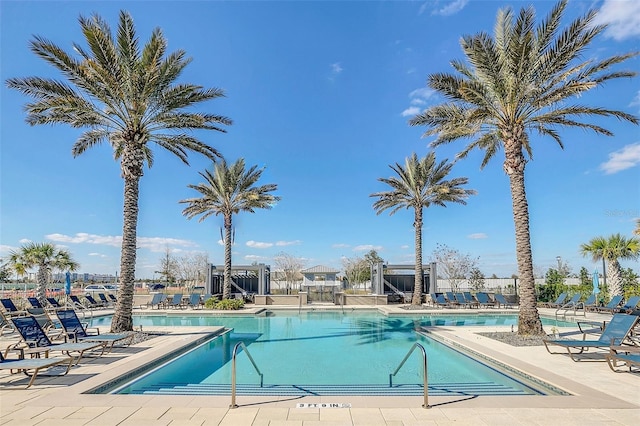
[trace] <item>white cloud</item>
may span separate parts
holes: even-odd
[[[19,243],[24,244],[30,243],[33,241],[29,239],[21,239],[20,238]]]
[[[415,98],[410,101],[410,103],[413,105],[422,105],[426,104],[426,101],[422,99],[418,98]]]
[[[472,233],[467,236],[467,238],[472,239],[484,239],[488,238],[487,234],[483,233]]]
[[[346,248],[350,247],[350,245],[342,243],[332,244],[332,248]]]
[[[421,110],[419,107],[413,106],[404,110],[401,114],[403,117],[410,116],[414,116],[422,111]]]
[[[338,62],[330,65],[332,73],[333,74],[340,74],[343,70],[343,69],[340,63]]]
[[[258,242],[256,241],[250,240],[245,243],[249,247],[262,249],[271,247],[275,244],[271,243],[265,242]]]
[[[609,154],[609,160],[606,162],[601,164],[599,168],[606,174],[613,174],[631,168],[640,164],[640,142],[628,145],[619,150]]]
[[[605,32],[605,36],[620,41],[629,38],[640,36],[640,2],[637,0],[605,0],[602,5],[594,21],[594,24],[607,24],[609,25]]]
[[[412,98],[417,98],[428,99],[436,93],[434,90],[426,87],[416,89],[409,93],[409,97]]]
[[[432,14],[433,15],[449,16],[454,14],[458,12],[464,8],[468,2],[468,0],[452,0],[454,1],[447,2],[447,4],[440,8],[433,11]]]
[[[353,248],[353,251],[368,251],[373,250],[380,251],[384,248],[382,246],[368,245],[358,245]]]
[[[56,233],[45,235],[46,239],[59,243],[78,244],[90,244],[103,245],[115,247],[121,247],[122,243],[122,236],[107,236],[85,233],[77,233],[72,236]],[[160,237],[137,237],[137,247],[147,249],[153,252],[164,252],[167,247],[173,246],[173,250],[178,249],[175,247],[197,247],[197,244],[191,241],[179,239]]]
[[[284,246],[299,245],[303,242],[299,240],[295,240],[293,241],[278,241],[274,244],[277,246]]]
[[[263,256],[253,255],[245,255],[244,258],[251,261],[267,260],[268,258]]]
[[[399,247],[402,249],[408,249],[409,247],[409,245],[403,245]]]
[[[107,256],[106,255],[94,252],[91,253],[88,253],[88,256],[91,256],[103,258],[109,257]]]

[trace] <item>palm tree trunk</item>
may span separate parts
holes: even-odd
[[[422,301],[422,279],[423,275],[422,264],[422,226],[423,222],[422,213],[423,213],[421,208],[416,208],[414,216],[415,240],[415,266],[414,271],[415,275],[414,286],[414,291],[412,299],[412,305],[421,305]]]
[[[622,276],[621,267],[617,259],[607,260],[607,269],[606,273],[607,277],[607,285],[610,299],[617,295],[623,295],[622,280]]]
[[[224,269],[223,292],[222,299],[229,299],[231,295],[231,281],[232,279],[231,274],[232,260],[231,256],[232,244],[232,219],[230,214],[225,216],[224,220],[225,236],[225,250]]]
[[[116,306],[111,326],[111,332],[133,331],[133,326],[132,316],[135,274],[135,269],[137,252],[136,248],[137,242],[138,201],[139,195],[139,176],[125,176],[124,184],[123,230],[120,269],[120,285],[118,291]]]
[[[38,267],[37,278],[37,285],[35,297],[42,302],[46,297],[46,293],[47,281],[48,273],[46,265],[42,264]]]
[[[518,335],[543,335],[544,333],[536,303],[535,286],[529,225],[529,214],[525,188],[524,173],[526,161],[522,153],[522,144],[517,142],[523,133],[523,129],[515,129],[511,138],[505,138],[505,158],[504,169],[509,177],[515,230],[517,265],[518,263],[519,304]]]

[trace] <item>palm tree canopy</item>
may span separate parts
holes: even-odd
[[[9,263],[14,270],[20,275],[24,275],[27,269],[35,267],[42,268],[48,271],[55,269],[62,270],[74,271],[79,268],[79,264],[73,259],[68,251],[62,249],[58,249],[54,244],[46,243],[32,243],[26,244],[16,251],[11,251],[9,257]]]
[[[640,254],[640,239],[633,237],[627,238],[618,233],[607,237],[595,237],[587,243],[580,246],[580,251],[583,256],[588,257],[590,256],[594,262],[604,259],[608,261],[621,260],[636,260]]]
[[[244,159],[240,158],[232,165],[228,166],[225,158],[214,164],[212,171],[206,170],[200,174],[206,182],[187,186],[200,193],[201,197],[181,200],[180,203],[189,204],[182,212],[189,219],[201,215],[199,222],[212,215],[222,215],[226,217],[244,211],[252,213],[257,209],[270,209],[281,197],[269,193],[277,189],[277,184],[254,186],[260,178],[265,168],[259,169],[255,165],[246,170]]]
[[[123,159],[123,174],[140,175],[144,163],[151,167],[153,163],[153,156],[148,144],[153,143],[173,153],[187,164],[187,150],[201,153],[212,159],[219,157],[218,151],[189,134],[184,130],[205,129],[225,132],[221,125],[231,125],[231,120],[224,116],[187,111],[186,109],[202,102],[224,96],[224,92],[218,88],[206,89],[196,85],[175,83],[190,60],[182,49],[167,55],[167,42],[160,29],[155,29],[147,43],[140,49],[132,18],[126,11],[120,11],[117,34],[113,34],[108,24],[97,15],[87,18],[80,16],[79,21],[88,46],[88,50],[74,43],[73,47],[78,57],[74,57],[47,39],[37,36],[30,43],[31,50],[62,73],[67,81],[35,77],[7,79],[7,85],[35,99],[26,105],[27,121],[30,125],[66,123],[75,128],[86,128],[72,148],[72,155],[77,156],[94,146],[106,142],[111,144],[116,159]],[[137,161],[124,161],[133,151]]]
[[[421,159],[414,153],[406,159],[404,166],[397,163],[389,167],[398,175],[388,178],[380,178],[379,180],[393,188],[389,191],[377,192],[369,196],[378,198],[373,206],[377,214],[381,214],[384,210],[391,209],[390,216],[402,208],[409,209],[417,209],[428,208],[433,204],[446,207],[446,203],[451,202],[466,204],[465,200],[468,196],[477,193],[473,190],[461,188],[469,182],[466,177],[455,178],[450,180],[445,179],[453,167],[453,163],[448,163],[446,159],[440,162],[436,161],[435,153],[431,152]]]
[[[569,99],[575,98],[609,80],[636,75],[631,71],[611,71],[610,68],[638,55],[638,51],[601,59],[581,59],[588,56],[586,50],[589,44],[607,26],[592,24],[597,11],[591,11],[574,21],[560,32],[560,21],[568,1],[562,0],[551,11],[545,20],[535,27],[535,13],[533,7],[523,8],[517,16],[510,8],[499,11],[493,37],[483,32],[473,36],[464,36],[460,42],[468,63],[455,60],[450,63],[459,75],[440,73],[428,75],[428,86],[445,96],[449,103],[433,106],[411,119],[409,124],[430,126],[424,136],[437,135],[436,139],[431,145],[436,146],[462,138],[472,139],[470,143],[458,156],[463,157],[476,147],[485,151],[482,167],[502,148],[505,141],[514,138],[518,141],[517,149],[531,159],[533,155],[528,134],[532,131],[552,138],[562,147],[562,142],[557,127],[568,126],[588,129],[604,135],[613,135],[610,131],[582,117],[595,116],[611,116],[637,124],[639,120],[634,116],[621,111],[568,103]]]

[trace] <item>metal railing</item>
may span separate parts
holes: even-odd
[[[236,403],[236,359],[237,353],[239,348],[242,347],[244,351],[251,362],[256,371],[260,377],[260,387],[263,387],[263,373],[261,373],[254,360],[249,352],[247,346],[242,342],[238,342],[234,347],[232,355],[232,361],[231,394],[231,403],[230,408],[233,409],[239,407]]]
[[[411,348],[400,363],[396,369],[393,373],[389,374],[389,387],[392,387],[392,378],[396,375],[416,348],[419,348],[422,354],[423,368],[423,390],[424,398],[422,407],[426,409],[427,408],[431,408],[428,402],[428,395],[427,356],[426,351],[422,345],[416,342]]]

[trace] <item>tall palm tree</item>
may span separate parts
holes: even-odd
[[[619,260],[624,260],[637,259],[640,254],[640,239],[633,237],[627,238],[618,233],[607,237],[595,237],[587,243],[580,246],[581,254],[586,257],[591,257],[594,262],[600,261],[604,259],[607,266],[606,271],[606,275],[609,292],[609,296],[621,295],[623,290],[622,286],[623,282],[622,271]]]
[[[79,265],[67,250],[57,248],[54,244],[48,243],[32,243],[24,244],[18,251],[11,251],[9,255],[8,262],[12,269],[14,269],[18,275],[24,275],[29,268],[38,267],[36,296],[39,300],[43,300],[46,296],[46,287],[53,270],[68,271],[74,271],[78,269]]]
[[[281,198],[269,193],[277,189],[277,184],[270,184],[259,186],[255,186],[265,169],[258,169],[255,165],[245,170],[245,160],[241,158],[229,167],[224,159],[214,164],[212,171],[206,170],[200,174],[206,182],[187,186],[200,193],[201,197],[181,200],[180,203],[189,204],[182,212],[189,220],[200,214],[199,223],[212,215],[222,215],[224,224],[225,261],[224,266],[223,299],[228,299],[231,295],[231,273],[232,221],[233,215],[242,211],[254,213],[256,208],[269,209]]]
[[[398,175],[388,178],[377,179],[393,188],[389,191],[379,192],[369,195],[378,198],[373,205],[378,215],[390,208],[390,216],[402,209],[414,209],[415,251],[415,281],[412,305],[420,305],[422,301],[422,241],[423,209],[435,205],[446,207],[446,203],[455,203],[466,204],[465,198],[476,193],[476,191],[461,188],[468,183],[468,179],[463,177],[445,180],[454,165],[445,160],[438,163],[433,151],[420,160],[415,153],[406,159],[404,167],[397,163],[389,167]]]
[[[74,157],[97,145],[110,143],[115,159],[120,162],[121,175],[124,181],[123,229],[120,268],[120,290],[111,328],[113,332],[133,330],[132,313],[135,275],[139,185],[145,164],[150,168],[153,163],[152,145],[165,149],[187,164],[187,151],[196,151],[214,160],[220,156],[217,150],[189,134],[188,130],[203,129],[225,132],[220,126],[231,124],[231,120],[223,116],[194,112],[192,108],[202,102],[224,96],[221,89],[204,89],[200,86],[176,82],[183,70],[191,61],[182,50],[167,54],[167,42],[160,29],[155,29],[147,43],[140,49],[132,18],[127,12],[121,11],[117,33],[113,35],[108,24],[97,15],[90,18],[79,17],[79,22],[90,50],[74,44],[74,50],[78,56],[67,53],[51,42],[41,37],[35,37],[30,46],[33,52],[62,73],[66,81],[34,77],[7,79],[7,85],[35,99],[26,105],[27,121],[30,125],[64,123],[76,128],[86,129],[71,148]]]
[[[519,334],[539,335],[544,333],[536,305],[529,223],[529,214],[524,175],[526,163],[532,159],[531,132],[550,137],[563,147],[558,128],[562,126],[584,128],[605,135],[611,135],[610,131],[583,117],[592,116],[614,117],[637,124],[638,118],[624,112],[570,103],[573,99],[611,79],[634,76],[635,72],[613,71],[609,69],[638,54],[634,52],[602,59],[582,59],[591,41],[604,30],[605,26],[592,24],[597,12],[591,11],[575,20],[564,30],[560,31],[560,24],[567,2],[563,0],[554,6],[547,18],[536,27],[534,8],[523,8],[516,17],[510,7],[498,12],[494,38],[484,32],[473,36],[464,36],[460,42],[468,63],[456,60],[450,62],[458,74],[435,73],[428,76],[428,86],[446,97],[447,103],[430,107],[410,120],[410,125],[429,127],[424,136],[437,135],[431,146],[437,146],[461,139],[472,140],[458,155],[460,159],[476,148],[484,150],[483,168],[500,150],[504,150],[503,169],[509,178],[515,227],[516,250],[520,288]]]

